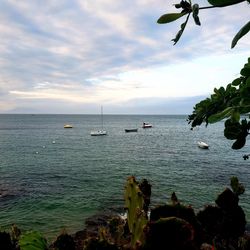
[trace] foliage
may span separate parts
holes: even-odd
[[[250,241],[250,237],[244,234],[246,222],[244,212],[239,205],[239,195],[243,194],[245,189],[236,177],[231,177],[231,186],[232,190],[228,188],[220,194],[216,200],[216,205],[211,205],[207,206],[196,214],[192,207],[181,204],[175,193],[172,193],[170,203],[157,206],[150,209],[150,217],[143,216],[143,226],[140,217],[137,221],[137,211],[144,212],[143,207],[142,192],[149,202],[150,201],[151,186],[145,179],[140,183],[136,181],[135,177],[131,176],[127,181],[125,190],[125,194],[126,203],[133,215],[129,215],[128,209],[126,219],[116,216],[100,227],[98,236],[88,235],[83,236],[84,245],[75,245],[76,238],[63,232],[59,235],[54,243],[48,246],[46,239],[39,233],[32,231],[23,233],[14,225],[12,226],[11,233],[5,232],[0,232],[0,249],[9,250],[84,250],[153,250],[157,249],[186,250],[211,249],[222,250],[228,249],[243,250],[249,249]],[[128,228],[131,223],[131,230]],[[148,204],[147,209],[149,209],[149,203]]]
[[[143,197],[144,201],[143,210],[145,211],[146,215],[147,216],[149,208],[151,192],[151,186],[149,182],[145,179],[143,179],[138,185],[140,190],[141,190]]]
[[[176,37],[172,40],[174,43],[174,45],[178,42],[182,35],[185,29],[189,19],[191,12],[195,24],[200,26],[201,24],[200,20],[198,15],[200,10],[207,9],[222,7],[238,4],[242,2],[250,2],[249,0],[208,0],[208,1],[211,6],[203,7],[201,7],[197,4],[192,4],[191,0],[185,1],[187,0],[181,0],[181,2],[177,4],[174,4],[175,8],[180,9],[181,9],[181,12],[177,13],[171,13],[165,14],[160,17],[157,22],[160,24],[164,24],[172,22],[184,16],[186,16],[186,21],[181,24],[181,28],[176,35]],[[231,48],[234,48],[238,41],[245,35],[250,31],[250,22],[249,22],[243,26],[233,39],[231,44]]]
[[[242,183],[240,183],[237,177],[233,176],[232,178],[231,176],[231,182],[230,184],[232,189],[234,193],[238,196],[244,193],[245,192],[245,188]]]
[[[249,243],[249,239],[244,236],[245,225],[246,225],[245,215],[242,209],[238,204],[239,200],[238,196],[243,193],[244,187],[235,176],[231,178],[232,191],[228,188],[220,194],[216,200],[216,205],[211,206],[207,206],[196,214],[192,207],[181,204],[174,192],[171,196],[171,200],[169,204],[164,204],[150,209],[150,215],[148,219],[144,218],[146,223],[143,227],[142,233],[133,244],[136,237],[130,234],[135,234],[138,232],[133,232],[133,228],[141,228],[141,221],[136,219],[136,203],[142,212],[143,205],[142,196],[137,194],[142,192],[140,185],[133,176],[128,178],[125,190],[125,194],[126,206],[131,206],[133,212],[133,216],[127,213],[126,223],[122,223],[119,219],[111,220],[107,228],[101,227],[99,237],[89,238],[84,248],[86,250],[109,249],[151,250],[158,249],[194,250],[203,249],[212,249],[215,245],[217,250],[232,249],[245,250]],[[131,223],[132,232],[127,228]],[[210,248],[202,248],[206,246]]]
[[[236,140],[232,145],[232,149],[240,149],[245,145],[246,141],[246,137],[248,136],[250,127],[250,122],[245,118],[241,119],[241,115],[247,115],[250,111],[250,58],[248,58],[248,61],[240,71],[240,77],[234,79],[231,83],[227,85],[226,90],[223,86],[218,89],[214,88],[214,93],[210,97],[202,101],[195,105],[194,109],[193,114],[188,116],[188,120],[192,127],[198,126],[205,122],[206,124],[213,123],[226,119],[225,122],[224,136],[230,140]]]
[[[216,205],[211,205],[207,206],[202,210],[197,213],[197,218],[201,225],[204,231],[203,235],[205,242],[213,243],[216,247],[216,249],[245,249],[243,248],[238,248],[239,241],[242,241],[241,236],[244,234],[246,223],[245,215],[242,209],[238,204],[239,200],[237,195],[233,191],[227,188],[220,194],[219,194],[216,200]]]
[[[195,105],[192,115],[188,115],[188,120],[192,127],[198,126],[205,122],[207,126],[210,123],[215,123],[226,118],[225,124],[224,135],[228,140],[235,140],[231,147],[234,149],[241,149],[245,145],[247,136],[249,135],[250,123],[246,118],[241,119],[241,115],[248,115],[250,111],[250,57],[240,72],[240,76],[232,81],[226,88],[222,87],[214,89],[214,94]],[[183,0],[179,3],[174,5],[177,9],[181,9],[180,13],[165,14],[160,17],[157,22],[161,24],[172,22],[186,15],[187,15],[185,22],[181,24],[181,28],[173,40],[175,45],[178,42],[188,22],[191,12],[196,25],[201,25],[198,14],[200,10],[207,9],[225,7],[232,5],[238,4],[242,2],[246,2],[250,3],[250,0],[207,0],[211,6],[201,7],[197,4],[192,4],[191,0],[187,1]],[[235,46],[240,39],[250,31],[250,22],[242,27],[232,40],[231,48],[235,47]],[[249,158],[250,154],[243,156],[244,160]]]
[[[47,242],[45,238],[38,232],[34,231],[30,231],[23,234],[22,234],[19,241],[20,249],[21,250],[47,250],[48,248]]]

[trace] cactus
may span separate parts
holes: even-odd
[[[150,201],[151,191],[151,186],[147,180],[145,179],[144,179],[139,183],[139,187],[142,192],[144,201],[144,205],[143,208],[147,216],[148,213]]]
[[[171,199],[172,205],[179,205],[180,203],[174,191],[171,196]]]
[[[20,250],[47,250],[48,248],[46,239],[39,233],[34,231],[29,231],[31,232],[27,232],[20,237],[19,242]]]
[[[210,243],[214,242],[215,246],[222,250],[219,246],[221,245],[226,246],[225,249],[229,249],[228,245],[237,245],[237,238],[243,235],[245,230],[246,222],[245,214],[242,208],[238,205],[239,199],[239,195],[243,193],[244,188],[238,181],[237,177],[233,177],[231,180],[231,186],[233,190],[226,188],[221,194],[220,193],[215,201],[217,206],[208,206],[197,214],[197,219],[201,224],[204,231],[204,238]],[[231,243],[233,239],[234,243]]]
[[[239,199],[237,195],[228,188],[226,188],[222,193],[218,195],[217,199],[215,201],[216,203],[221,209],[226,210],[231,210],[238,207],[238,205]]]
[[[127,211],[127,221],[130,233],[131,233],[131,245],[134,249],[138,244],[141,245],[144,241],[144,231],[143,233],[144,228],[148,221],[147,219],[147,215],[144,210],[144,200],[143,195],[134,176],[132,176],[128,178],[127,183],[125,189],[125,203]]]
[[[233,176],[232,178],[231,176],[231,182],[230,184],[232,189],[234,193],[238,196],[244,193],[245,189],[245,187],[240,183],[239,182],[239,181],[237,177]]]
[[[223,216],[223,212],[219,207],[210,205],[208,205],[205,207],[197,213],[197,218],[201,225],[203,230],[203,237],[205,242],[212,244],[213,242],[214,237],[217,235],[219,235],[222,230],[222,224],[221,226]]]

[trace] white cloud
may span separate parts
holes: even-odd
[[[137,0],[133,2],[129,1],[99,0],[74,1],[64,0],[44,1],[40,2],[32,1],[3,0],[0,5],[0,30],[1,34],[0,49],[0,89],[4,89],[5,105],[0,105],[0,112],[13,109],[17,106],[29,105],[36,100],[46,100],[46,102],[60,101],[65,103],[84,104],[108,103],[112,105],[117,105],[141,98],[151,99],[181,97],[208,94],[216,84],[226,84],[232,77],[232,70],[238,72],[249,54],[249,35],[240,40],[234,51],[230,49],[231,41],[236,32],[244,25],[249,18],[249,7],[245,4],[227,8],[219,8],[215,10],[204,10],[200,12],[201,27],[196,26],[191,18],[186,30],[178,44],[173,46],[171,40],[178,31],[184,18],[168,25],[156,25],[157,18],[164,13],[180,11],[173,7],[174,2],[161,0],[156,2],[151,0],[147,1]],[[205,1],[195,1],[204,7]],[[43,107],[39,102],[39,108]],[[220,62],[216,64],[213,60]]]

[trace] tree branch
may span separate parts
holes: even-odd
[[[239,1],[234,3],[221,5],[216,5],[203,7],[199,7],[199,10],[207,9],[214,8],[227,7],[233,5],[238,4],[242,2],[246,2],[248,0],[239,0]]]

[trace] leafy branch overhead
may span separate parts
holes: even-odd
[[[226,7],[231,5],[238,4],[242,2],[246,2],[250,3],[250,0],[208,0],[209,4],[212,4],[209,6],[205,7],[201,7],[197,4],[192,4],[191,0],[185,1],[182,0],[180,3],[174,5],[176,9],[181,9],[181,12],[177,13],[170,13],[162,15],[158,20],[157,23],[162,24],[164,24],[172,22],[184,16],[186,16],[186,17],[185,21],[181,24],[181,28],[180,29],[177,33],[175,38],[173,39],[174,45],[178,42],[182,35],[185,29],[189,19],[191,13],[194,20],[195,24],[200,26],[201,24],[200,20],[198,15],[200,10],[214,8],[222,7]],[[243,26],[233,39],[231,44],[231,48],[234,48],[238,41],[245,35],[249,32],[250,28],[250,21],[245,25]]]
[[[218,89],[214,88],[214,93],[208,98],[195,105],[192,115],[189,115],[188,120],[192,127],[199,126],[205,121],[206,125],[214,123],[226,119],[225,122],[224,135],[227,139],[231,140],[235,140],[232,146],[233,149],[238,149],[243,148],[246,142],[246,138],[249,134],[250,126],[250,122],[245,118],[241,120],[241,115],[249,116],[250,110],[250,58],[248,58],[248,61],[240,71],[240,77],[234,79],[231,83],[227,85],[226,90],[223,86]]]

